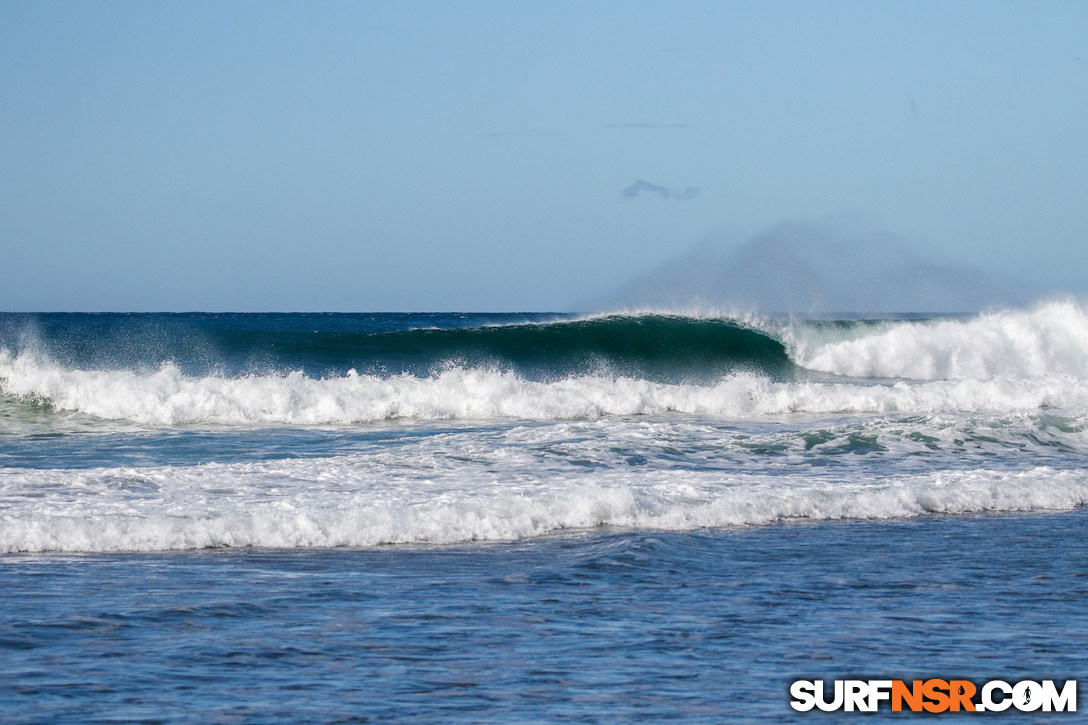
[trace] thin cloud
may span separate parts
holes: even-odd
[[[694,128],[689,124],[669,124],[638,122],[609,123],[605,128],[614,129],[679,129]]]
[[[480,132],[473,135],[484,138],[502,138],[514,136],[527,136],[548,137],[563,136],[566,132],[558,131],[533,131],[522,130],[518,131],[502,131]]]
[[[637,198],[644,194],[657,195],[666,200],[685,201],[696,198],[700,193],[700,189],[696,187],[687,187],[680,192],[667,187],[638,179],[631,185],[621,190],[621,195],[627,198]]]

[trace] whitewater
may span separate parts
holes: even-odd
[[[802,520],[898,518],[938,513],[1075,509],[1088,501],[1088,434],[1088,315],[1078,302],[1068,300],[968,317],[865,320],[740,320],[726,316],[646,313],[586,317],[273,315],[6,316],[0,358],[0,551],[146,551],[229,547],[330,547],[516,540],[593,527],[678,531]]]
[[[797,718],[787,696],[793,679],[891,678],[1074,679],[1088,669],[1088,536],[1088,309],[1075,299],[971,315],[894,315],[809,319],[760,318],[719,311],[627,311],[605,314],[0,314],[0,648],[7,687],[0,688],[0,718],[9,723],[224,722],[782,722]]]

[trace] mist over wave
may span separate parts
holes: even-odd
[[[831,342],[803,339],[803,333],[792,338],[796,361],[807,368],[856,377],[908,378],[919,380],[951,379],[1032,378],[1059,375],[1088,379],[1088,316],[1081,305],[1071,300],[1039,304],[1031,309],[988,312],[969,319],[938,320],[881,325],[857,338]]]
[[[1066,509],[1088,504],[1088,312],[1073,299],[965,316],[817,319],[648,312],[572,317],[425,315],[42,315],[29,327],[25,316],[0,320],[0,552],[152,550],[234,546],[304,547],[512,540],[569,529],[600,526],[685,530],[795,520],[888,518],[940,513]]]
[[[992,278],[969,263],[948,261],[920,251],[903,238],[857,220],[834,218],[785,221],[740,242],[711,237],[689,252],[624,287],[604,306],[649,309],[717,308],[742,313],[849,316],[912,313],[974,313],[993,306],[1022,306],[1039,297],[1040,290],[1022,282]]]
[[[656,316],[604,318],[457,331],[455,336],[380,333],[349,349],[391,347],[388,358],[368,352],[384,369],[404,357],[407,344],[425,350],[427,372],[362,373],[353,368],[319,377],[302,371],[223,374],[189,374],[173,359],[135,369],[81,369],[55,363],[41,350],[0,350],[0,387],[9,407],[29,406],[149,424],[353,424],[387,420],[574,419],[676,412],[745,418],[792,413],[990,411],[1020,411],[1048,407],[1082,409],[1088,402],[1088,314],[1074,301],[1060,301],[1029,309],[987,313],[969,318],[895,321],[801,322],[768,321],[761,332],[726,321]],[[593,366],[570,364],[566,357],[583,355],[592,352]],[[466,339],[477,345],[476,363],[466,356]],[[329,343],[319,342],[319,354],[328,359]],[[437,366],[452,349],[458,356]],[[341,350],[341,361],[354,359]]]

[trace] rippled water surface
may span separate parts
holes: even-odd
[[[5,686],[0,691],[0,714],[5,722],[352,722],[385,721],[482,722],[596,721],[769,722],[810,719],[789,710],[788,684],[792,679],[862,677],[1076,678],[1088,671],[1088,547],[1083,534],[1088,510],[1065,513],[939,517],[877,522],[823,522],[683,533],[600,530],[504,544],[353,550],[219,550],[157,554],[8,555],[0,559],[4,620],[0,627]]]
[[[767,722],[855,715],[794,717],[787,692],[794,679],[1085,679],[1088,667],[1088,311],[1071,300],[974,316],[823,320],[767,320],[661,313],[598,315],[330,314],[0,315],[0,723],[214,722]]]

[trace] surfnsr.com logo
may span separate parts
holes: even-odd
[[[1011,709],[1023,712],[1077,712],[1077,684],[1075,680],[1067,680],[1060,686],[1053,680],[1009,682],[991,679],[980,687],[967,680],[928,679],[924,680],[834,680],[832,688],[826,688],[824,680],[796,680],[790,686],[791,708],[806,713],[816,708],[822,711],[877,712],[886,702],[893,712],[907,711],[936,713],[949,712],[1002,712]]]

